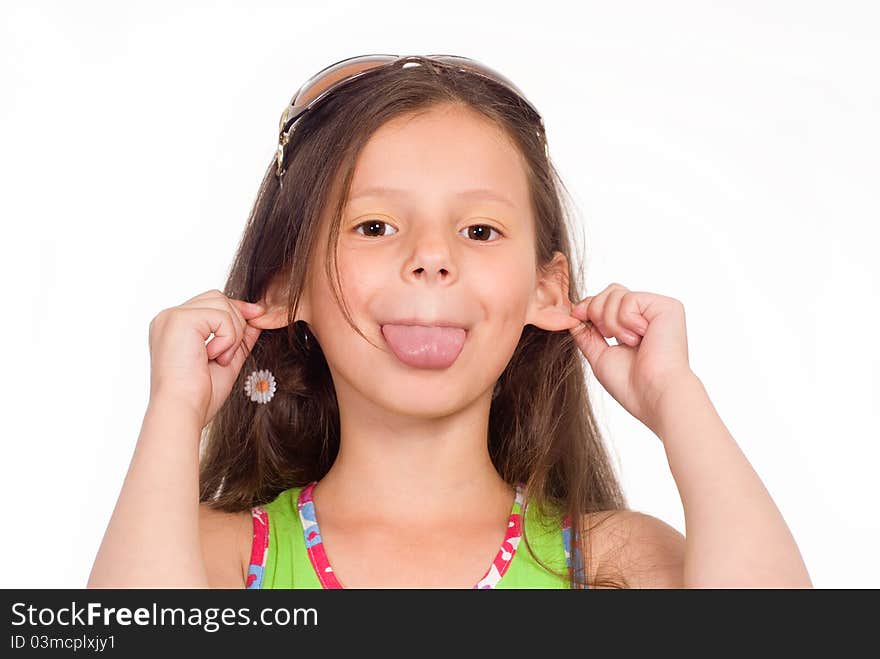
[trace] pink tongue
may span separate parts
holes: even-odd
[[[411,366],[421,368],[445,368],[453,364],[462,349],[466,334],[465,329],[452,327],[434,327],[410,325],[389,325],[382,325],[382,332],[394,352],[400,361]]]

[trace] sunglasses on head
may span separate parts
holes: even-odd
[[[385,54],[370,54],[347,58],[326,67],[307,80],[295,94],[281,116],[279,127],[279,137],[276,155],[276,174],[280,182],[285,171],[282,167],[285,154],[284,150],[289,142],[298,121],[302,116],[341,85],[381,67],[394,66],[421,65],[424,61],[477,75],[502,85],[515,94],[523,101],[540,127],[540,135],[547,153],[547,144],[544,138],[544,125],[541,115],[520,89],[507,78],[489,67],[470,58],[450,55],[430,55],[426,56],[414,55],[404,56]]]

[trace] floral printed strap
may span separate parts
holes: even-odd
[[[322,587],[326,589],[339,589],[344,588],[336,577],[327,557],[317,523],[312,492],[318,481],[314,481],[301,491],[297,505],[304,534],[304,539],[308,554]]]
[[[473,588],[477,589],[490,589],[495,588],[509,567],[512,561],[521,539],[523,520],[521,511],[524,500],[524,483],[517,483],[515,499],[513,509],[517,512],[512,512],[509,518],[506,536],[501,547],[485,575]]]
[[[563,520],[562,529],[562,533],[566,565],[572,571],[570,551],[571,535],[571,516],[567,514]],[[575,558],[575,571],[578,580],[583,580],[584,569],[582,552],[580,546],[580,536],[578,533],[574,550]]]
[[[263,576],[268,552],[269,536],[269,520],[267,512],[262,507],[256,506],[251,509],[253,521],[253,542],[249,568],[246,585],[246,589],[258,589],[262,588]]]

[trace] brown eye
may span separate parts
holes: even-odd
[[[358,225],[354,228],[357,232],[368,237],[381,237],[383,235],[383,227],[391,227],[391,225],[385,222],[378,220],[369,220]],[[365,230],[361,233],[360,229],[361,227],[365,227]]]
[[[486,225],[481,225],[473,225],[466,227],[465,231],[469,231],[468,236],[473,238],[477,241],[486,242],[494,242],[488,238],[493,231],[500,236],[500,232],[493,227]]]

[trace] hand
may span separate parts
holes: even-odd
[[[228,396],[242,366],[262,330],[249,325],[248,321],[265,313],[261,306],[228,297],[216,289],[201,294],[178,306],[162,310],[150,323],[149,338],[151,361],[151,399],[168,398],[189,408],[203,427],[212,419]],[[215,336],[206,343],[212,332]]]
[[[572,308],[571,316],[585,323],[569,329],[600,383],[627,411],[655,432],[660,424],[660,396],[667,390],[695,377],[689,366],[684,307],[681,302],[673,298],[645,292],[634,292],[619,284],[613,283],[597,295],[587,297]],[[618,344],[611,346],[604,338],[616,337]]]

